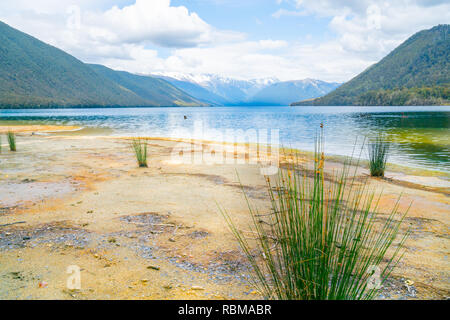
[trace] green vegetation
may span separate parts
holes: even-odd
[[[138,139],[133,139],[132,144],[132,145],[139,167],[148,167],[147,160],[147,142],[144,140]]]
[[[378,63],[372,66],[356,77],[329,94],[315,100],[298,102],[292,105],[315,105],[319,106],[326,105],[418,105],[440,104],[449,105],[450,101],[448,95],[450,83],[450,25],[440,25],[428,30],[424,30],[412,36]]]
[[[10,150],[14,152],[17,151],[16,148],[16,138],[14,133],[10,131],[7,134],[7,138]]]
[[[136,87],[136,91],[119,81],[100,73],[72,56],[56,48],[0,22],[0,108],[52,108],[60,107],[153,106],[176,106],[175,100],[179,100],[200,105],[196,100],[163,80],[146,77],[136,77],[141,83]],[[105,68],[113,74],[113,70]]]
[[[383,106],[396,106],[429,105],[450,105],[450,85],[448,86],[423,87],[421,88],[406,88],[387,90],[370,91],[359,96],[357,104],[363,106],[372,106],[376,105]]]
[[[402,255],[404,241],[409,233],[399,238],[400,229],[405,214],[398,213],[398,201],[388,216],[377,214],[378,199],[367,190],[366,184],[356,183],[353,173],[349,174],[350,163],[340,172],[330,176],[324,172],[324,156],[320,139],[315,154],[315,164],[313,172],[301,168],[297,160],[285,170],[280,170],[275,182],[267,177],[267,185],[272,205],[272,213],[261,214],[249,206],[253,220],[253,230],[247,231],[239,230],[228,215],[224,215],[252,267],[255,287],[268,299],[300,300],[354,300],[373,299],[400,259]]]
[[[373,141],[369,142],[368,146],[369,160],[369,165],[371,176],[376,177],[384,177],[388,155],[389,155],[389,143],[385,141],[385,139],[380,135]]]

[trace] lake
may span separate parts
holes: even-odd
[[[375,136],[379,133],[385,133],[392,144],[392,155],[388,162],[419,168],[450,172],[450,107],[213,107],[209,108],[122,108],[100,109],[34,109],[0,110],[0,125],[25,124],[51,124],[76,125],[91,128],[105,129],[101,133],[119,136],[191,137],[212,140],[229,140],[224,133],[232,129],[242,129],[245,133],[254,130],[259,133],[263,130],[279,130],[279,141],[284,146],[307,150],[314,150],[314,139],[322,122],[324,126],[325,148],[327,154],[351,155],[354,150],[358,150],[365,139]],[[247,138],[239,133],[235,140],[243,143]],[[199,126],[202,127],[202,134],[198,136]],[[361,157],[366,158],[367,154],[363,152]]]

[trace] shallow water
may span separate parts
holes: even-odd
[[[269,130],[268,142],[271,142],[270,130],[279,130],[280,145],[307,150],[314,150],[314,138],[322,123],[324,124],[325,146],[328,154],[344,155],[359,154],[361,144],[366,138],[374,137],[379,133],[385,133],[392,144],[392,154],[388,162],[415,167],[450,172],[450,107],[215,107],[213,108],[136,108],[88,109],[0,110],[0,125],[27,124],[39,124],[78,125],[90,128],[98,128],[109,129],[101,132],[119,136],[139,136],[195,138],[213,140],[264,142],[264,130]],[[241,128],[245,132],[231,132]],[[361,156],[367,158],[364,151]],[[252,129],[257,135],[252,136]]]

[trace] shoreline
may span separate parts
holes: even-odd
[[[93,128],[80,126],[48,125],[21,125],[17,126],[0,126],[0,134],[5,133],[12,127],[14,133],[33,133],[56,134],[75,134],[80,133],[80,136],[124,140],[129,140],[137,138],[150,141],[165,141],[203,145],[233,146],[238,147],[258,147],[263,144],[258,143],[233,142],[198,139],[151,136],[125,136],[103,135],[96,135],[92,134],[82,135],[82,131],[91,130],[95,131],[97,130],[102,131],[111,130],[106,128]],[[447,188],[450,188],[450,172],[410,166],[388,162],[387,165],[387,174],[394,173],[424,177],[436,177],[449,182]],[[326,154],[325,159],[330,162],[344,163],[350,159],[354,162],[358,162],[360,166],[368,166],[368,160],[360,158],[342,155],[332,154]],[[314,151],[302,150],[297,148],[277,147],[278,151],[280,155],[284,155],[293,153],[310,158],[314,155]],[[270,143],[263,145],[266,147],[271,147]]]
[[[84,127],[76,126],[72,126],[50,125],[9,125],[11,126],[0,125],[0,134],[6,133],[10,131],[16,133],[53,133],[68,132],[72,132],[79,131],[84,129]]]
[[[140,138],[146,140],[164,141],[181,142],[199,144],[234,146],[233,145],[242,147],[247,146],[258,146],[263,144],[257,143],[250,143],[219,141],[196,139],[173,138],[167,137],[154,137],[150,136],[136,137],[127,136],[125,137],[117,137],[117,139],[122,139],[129,140],[135,138]],[[393,170],[387,170],[387,172],[391,171],[400,173],[411,174],[422,176],[438,176],[450,179],[450,172],[408,166],[401,164],[397,164],[388,162],[387,165]],[[357,161],[361,165],[368,165],[369,161],[365,159],[359,159],[355,157],[333,154],[325,154],[325,160],[342,163],[351,158],[353,162]],[[295,148],[280,147],[282,148],[277,148],[281,154],[289,154],[294,153],[312,158],[314,154],[314,151],[303,150]],[[270,143],[264,146],[271,146]]]

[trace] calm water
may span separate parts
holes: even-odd
[[[393,153],[389,162],[416,167],[450,172],[450,107],[309,107],[221,107],[219,108],[146,108],[31,110],[0,110],[0,125],[22,123],[80,125],[86,127],[109,128],[112,135],[176,137],[190,137],[195,131],[196,124],[202,124],[203,128],[202,135],[198,130],[193,137],[214,140],[231,140],[223,136],[227,129],[258,130],[262,129],[279,130],[281,144],[304,150],[314,150],[314,137],[322,122],[325,126],[326,151],[330,154],[350,155],[354,149],[355,143],[359,144],[367,137],[373,137],[379,132],[386,133],[393,144]],[[236,140],[240,142],[244,139],[243,135],[239,135]]]

